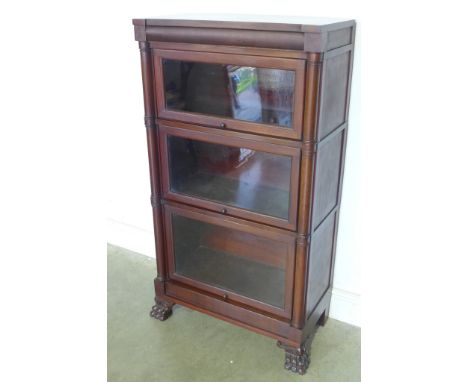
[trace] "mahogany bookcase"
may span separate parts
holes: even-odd
[[[276,339],[286,354],[285,368],[304,375],[309,363],[308,347],[318,325],[324,325],[329,315],[346,143],[355,29],[355,21],[303,18],[232,21],[227,17],[182,18],[133,19],[135,36],[140,48],[146,126],[157,264],[157,276],[154,281],[156,299],[150,316],[162,321],[171,316],[173,304],[179,304]]]

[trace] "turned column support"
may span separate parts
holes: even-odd
[[[167,279],[166,266],[164,259],[164,238],[163,215],[161,194],[160,175],[158,126],[156,122],[157,116],[155,104],[153,65],[152,51],[147,41],[139,41],[144,103],[144,123],[146,128],[150,176],[151,192],[150,200],[153,212],[153,222],[156,247],[157,276],[154,281],[155,292],[156,296],[156,305],[153,306],[150,315],[153,317],[162,321],[168,318],[172,311],[172,303],[164,301],[165,289],[165,280]]]
[[[303,141],[301,151],[301,162],[299,191],[298,222],[297,226],[298,234],[296,242],[296,252],[293,312],[291,323],[293,327],[300,329],[304,327],[306,316],[307,290],[308,274],[308,253],[310,245],[310,224],[312,204],[312,180],[314,169],[316,148],[315,139],[318,116],[319,94],[321,71],[322,55],[315,55],[307,62],[306,73],[305,110],[303,121]]]
[[[145,113],[144,118],[145,126],[148,128],[154,128],[155,126],[156,115],[154,98],[153,79],[153,71],[152,54],[150,46],[148,42],[144,41],[140,41],[139,44],[141,63],[141,68],[143,85],[144,107]]]

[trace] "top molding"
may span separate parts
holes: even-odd
[[[186,15],[153,19],[133,19],[136,41],[157,41],[239,46],[297,50],[308,52],[324,52],[353,43],[355,20],[301,17],[252,16],[240,15]]]

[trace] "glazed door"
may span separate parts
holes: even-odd
[[[295,139],[300,139],[302,135],[302,128],[305,60],[213,53],[190,52],[154,49],[155,75],[157,85],[157,106],[159,118],[171,119],[221,128]]]
[[[293,230],[296,226],[300,156],[299,148],[279,145],[244,139],[233,136],[229,137],[192,130],[177,128],[161,124],[159,128],[161,151],[163,198],[189,204],[226,214]]]
[[[249,223],[230,217],[222,217],[217,214],[189,207],[183,207],[169,203],[164,205],[167,253],[170,279],[181,282],[222,297],[226,301],[235,301],[287,318],[291,318],[292,293],[295,245],[294,233],[271,228],[266,228],[254,223]]]

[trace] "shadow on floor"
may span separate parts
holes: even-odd
[[[174,307],[173,314],[166,322],[160,322],[149,317],[149,312],[154,298],[153,281],[155,273],[155,260],[115,246],[108,245],[108,382],[151,382],[156,381],[173,382],[205,382],[216,381],[241,382],[284,381],[349,382],[360,381],[360,329],[329,318],[325,327],[318,330],[311,347],[311,363],[305,376],[298,376],[283,369],[284,352],[276,346],[276,341],[211,317],[179,306]]]

